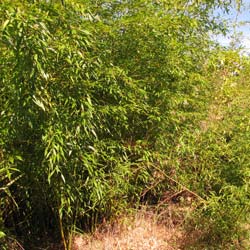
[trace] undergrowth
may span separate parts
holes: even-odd
[[[191,245],[190,249],[248,249],[249,245],[247,241],[249,235],[249,231],[248,227],[249,221],[248,215],[249,211],[249,117],[249,95],[250,87],[247,80],[249,76],[249,62],[245,62],[245,67],[238,76],[229,76],[225,77],[217,76],[219,80],[215,81],[216,89],[208,116],[202,125],[200,130],[196,131],[193,135],[184,136],[184,144],[183,148],[188,147],[188,152],[183,154],[183,149],[181,155],[182,163],[180,164],[179,173],[181,177],[181,182],[185,184],[191,189],[198,193],[204,200],[198,210],[196,210],[189,221],[190,238],[199,232],[200,234]],[[236,62],[235,54],[229,52],[225,54],[232,60],[233,57]]]

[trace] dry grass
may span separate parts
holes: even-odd
[[[73,241],[73,250],[179,250],[180,246],[179,242],[183,237],[183,232],[179,224],[171,220],[167,212],[168,221],[164,220],[159,221],[159,217],[155,213],[143,210],[142,210],[131,216],[127,215],[120,219],[113,225],[103,225],[92,235],[75,235]]]

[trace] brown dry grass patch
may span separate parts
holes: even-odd
[[[133,215],[126,215],[123,217],[118,219],[113,225],[109,224],[105,224],[100,227],[91,235],[84,235],[76,234],[73,239],[73,250],[180,250],[180,239],[183,238],[183,231],[180,225],[176,225],[168,216],[168,220],[159,220],[159,217],[153,212],[141,210]]]

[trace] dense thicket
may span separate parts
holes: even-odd
[[[211,84],[208,77],[212,71],[210,56],[215,56],[211,51],[210,31],[223,31],[224,27],[211,18],[211,11],[217,7],[228,8],[231,3],[223,4],[219,1],[138,1],[131,1],[54,1],[4,1],[0,8],[1,29],[0,38],[0,93],[1,97],[0,102],[0,176],[1,186],[0,237],[9,234],[32,237],[50,232],[60,232],[66,248],[68,236],[75,228],[88,228],[102,218],[113,215],[130,203],[138,203],[146,193],[157,192],[159,196],[171,183],[156,178],[159,168],[168,176],[175,171],[182,153],[188,151],[186,146],[180,154],[176,153],[185,131],[191,132],[206,115],[205,111],[210,99]]]

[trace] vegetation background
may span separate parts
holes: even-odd
[[[139,208],[141,204],[159,205],[167,192],[172,194],[168,197],[176,203],[191,201],[192,213],[186,218],[184,227],[191,234],[199,231],[197,241],[183,249],[247,249],[244,245],[249,233],[247,217],[249,206],[249,99],[249,58],[240,54],[236,48],[223,48],[211,40],[211,33],[227,33],[227,25],[212,13],[216,9],[227,12],[233,7],[240,9],[240,1],[199,0],[187,1],[152,1],[146,0],[128,1],[89,0],[85,1],[35,1],[3,0],[0,6],[1,29],[0,34],[0,182],[0,240],[3,248],[8,249],[14,240],[29,250],[41,237],[50,236],[63,243],[64,249],[70,249],[74,232],[93,231],[100,222],[119,216],[128,208]]]

